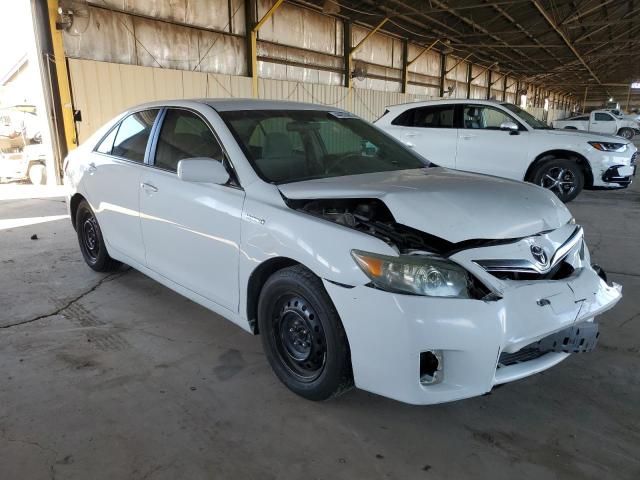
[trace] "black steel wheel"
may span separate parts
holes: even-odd
[[[352,386],[352,379],[348,345],[345,333],[338,315],[320,280],[312,272],[301,266],[293,266],[276,272],[266,282],[261,291],[258,306],[258,323],[265,353],[276,375],[292,391],[308,399],[315,400],[323,400],[338,395]]]
[[[300,380],[306,382],[315,380],[321,374],[326,362],[327,347],[325,335],[317,314],[306,299],[298,295],[292,294],[286,294],[277,299],[274,320],[274,327],[272,332],[280,360],[289,370],[291,374]]]
[[[533,182],[551,191],[562,201],[566,203],[574,199],[581,191],[584,185],[584,174],[580,166],[574,161],[563,159],[551,159],[541,164],[536,170],[533,178]]]
[[[111,271],[119,267],[120,263],[109,256],[102,234],[99,224],[91,208],[84,199],[79,205],[76,212],[76,228],[78,240],[83,257],[88,266],[94,270],[101,272]]]

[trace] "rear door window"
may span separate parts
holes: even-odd
[[[134,113],[125,118],[121,123],[116,134],[112,149],[110,154],[138,163],[143,163],[146,149],[152,127],[159,110],[157,109],[151,109]]]

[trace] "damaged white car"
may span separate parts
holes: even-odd
[[[593,350],[599,334],[595,317],[610,308],[621,298],[621,286],[607,282],[605,272],[591,265],[581,226],[576,225],[566,207],[551,192],[530,184],[437,168],[374,126],[344,111],[316,105],[248,100],[202,100],[153,103],[137,107],[113,120],[69,156],[65,164],[69,211],[87,265],[98,271],[111,270],[122,261],[262,338],[265,353],[278,378],[294,392],[309,399],[323,400],[354,386],[411,404],[434,404],[483,394],[497,386],[553,367],[573,353]]]

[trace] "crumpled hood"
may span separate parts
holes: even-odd
[[[454,243],[472,239],[498,239],[519,238],[558,228],[571,220],[571,213],[552,193],[534,185],[488,176],[455,171],[438,167],[415,170],[408,170],[338,177],[304,181],[280,185],[278,187],[284,196],[290,199],[360,198],[379,198],[387,205],[397,222]]]

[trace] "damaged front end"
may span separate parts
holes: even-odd
[[[381,248],[387,254],[360,251],[355,243],[350,249],[352,258],[371,282],[346,287],[330,281],[323,282],[342,319],[349,341],[356,386],[414,404],[439,403],[486,393],[498,385],[517,380],[553,367],[572,354],[588,352],[595,348],[599,336],[596,317],[614,306],[621,298],[621,286],[607,282],[605,273],[593,265],[580,228],[569,218],[549,229],[527,232],[515,238],[471,239],[474,229],[463,223],[458,227],[465,230],[456,242],[424,232],[424,219],[411,223],[421,229],[396,221],[401,212],[388,207],[385,197],[365,196],[361,198],[302,198],[284,199],[291,209],[373,236],[396,252]],[[401,342],[387,341],[399,336],[406,340]]]
[[[384,242],[396,252],[396,256],[385,255],[357,250],[351,252],[354,260],[371,281],[368,286],[391,292],[406,294],[439,297],[493,300],[498,297],[473,275],[460,265],[447,259],[449,255],[459,250],[461,246],[396,222],[391,212],[381,200],[373,198],[366,199],[333,199],[291,200],[287,202],[289,207],[375,237]],[[470,241],[466,245],[478,245],[483,241]],[[487,241],[489,245],[496,241]]]
[[[470,239],[455,243],[405,225],[398,223],[389,209],[381,199],[375,198],[332,198],[310,199],[285,199],[286,204],[291,208],[373,236],[385,242],[400,254],[430,253],[446,257],[465,249],[515,242],[519,239]]]

